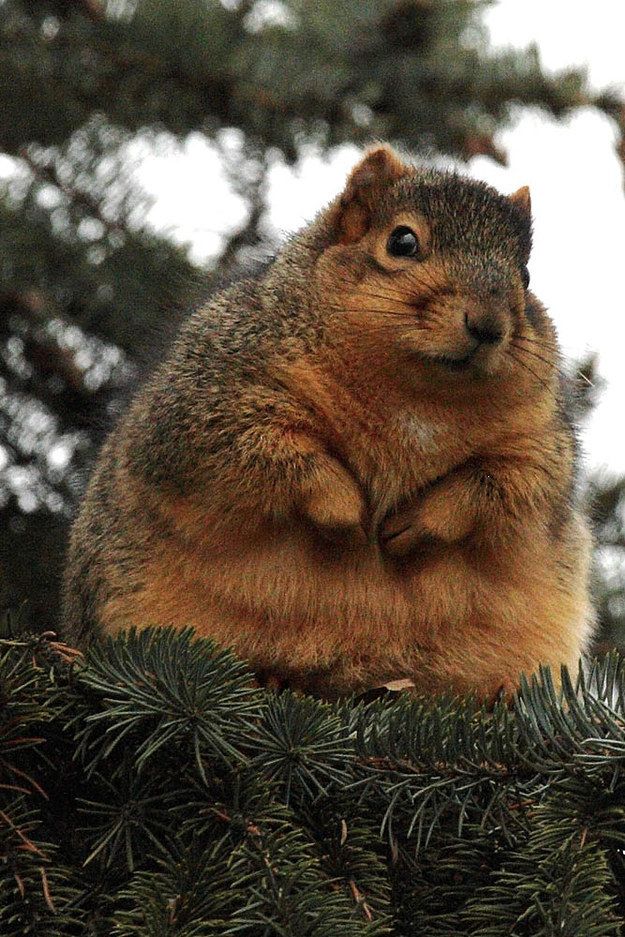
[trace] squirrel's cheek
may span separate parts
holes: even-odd
[[[315,281],[320,295],[324,298],[335,299],[337,295],[354,288],[363,281],[371,270],[366,253],[353,247],[345,248],[341,246],[334,246],[329,248],[320,256],[315,269]]]

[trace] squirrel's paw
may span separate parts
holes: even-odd
[[[365,527],[366,519],[366,509],[363,497],[355,481],[337,464],[327,464],[309,493],[304,505],[303,513],[307,519],[324,539],[332,543],[344,546],[355,546],[367,544],[368,538]]]
[[[426,531],[419,517],[420,505],[412,505],[409,507],[388,517],[381,526],[379,537],[381,548],[387,555],[395,557],[402,557],[411,552],[419,546],[432,539],[431,535]]]
[[[434,486],[416,501],[386,518],[381,527],[379,537],[383,552],[391,556],[400,557],[429,542],[453,543],[464,539],[475,526],[475,516],[465,503],[465,491],[461,489],[457,478],[449,478]]]

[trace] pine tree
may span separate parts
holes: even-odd
[[[70,648],[43,636],[0,640],[0,932],[7,937],[220,937],[231,934],[246,937],[463,937],[618,937],[625,929],[625,662],[614,653],[573,679],[565,672],[558,691],[548,670],[523,685],[512,707],[500,702],[488,710],[471,699],[423,699],[405,694],[368,703],[348,700],[335,704],[257,689],[243,665],[230,654],[185,631],[151,629],[107,640],[83,659]]]

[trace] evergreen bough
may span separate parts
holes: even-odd
[[[85,659],[50,635],[8,637],[0,642],[0,934],[4,937],[134,937],[226,937],[232,935],[295,937],[450,937],[454,935],[593,937],[623,934],[625,905],[625,661],[613,654],[572,678],[564,670],[559,690],[547,669],[524,683],[512,706],[500,701],[489,709],[471,699],[400,697],[332,704],[257,688],[243,662],[188,630],[148,629],[111,638],[90,650]]]

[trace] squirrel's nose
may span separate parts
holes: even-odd
[[[466,331],[479,343],[493,345],[499,343],[503,337],[503,330],[500,323],[494,318],[487,314],[478,316],[465,312],[464,318]]]

